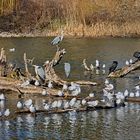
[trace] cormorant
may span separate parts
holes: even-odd
[[[110,68],[109,69],[109,74],[112,72],[114,72],[118,65],[118,62],[117,61],[113,61],[113,62]]]
[[[140,52],[136,52],[138,51],[134,52],[133,57],[137,58],[136,62],[137,61],[139,61],[140,59]]]

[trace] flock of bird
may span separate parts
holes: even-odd
[[[81,99],[77,99],[76,96],[78,96],[81,92],[81,87],[80,85],[73,82],[72,81],[70,85],[64,84],[61,90],[58,91],[57,95],[60,97],[64,97],[64,91],[69,91],[72,96],[75,96],[70,100],[66,100],[65,98],[61,99],[57,99],[53,101],[48,101],[44,100],[42,101],[43,109],[47,111],[55,110],[60,109],[66,110],[67,109],[72,109],[74,110],[79,109],[82,107],[94,107],[94,108],[100,104],[104,104],[105,106],[112,107],[124,104],[126,98],[129,97],[140,97],[140,87],[138,86],[135,87],[136,92],[129,92],[127,89],[123,92],[119,92],[115,93],[114,86],[114,85],[110,83],[108,79],[106,79],[104,83],[105,86],[102,91],[102,96],[97,100],[95,100],[94,97],[96,97],[95,93],[89,93],[88,97]],[[26,109],[30,111],[31,113],[35,113],[38,110],[32,99],[29,99],[24,101],[20,99],[17,102],[17,109],[21,110]],[[5,94],[0,94],[0,107],[1,109],[0,113],[0,117],[4,117],[2,116],[8,117],[10,114],[10,110],[6,108],[6,101],[7,101],[4,95]],[[96,74],[99,74],[99,70],[103,69],[102,70],[104,75],[105,74],[106,66],[104,63],[101,67],[99,60],[95,60],[95,67],[92,63],[90,66],[91,71],[92,70],[96,69]],[[41,80],[45,80],[45,73],[44,69],[40,66],[36,65],[33,65],[35,69],[36,76],[38,76]],[[58,45],[63,39],[63,30],[60,35],[54,38],[51,44],[56,46],[58,50]],[[128,66],[136,61],[140,61],[140,52],[136,52],[132,55],[138,60],[133,61],[132,59],[126,61],[125,64]],[[64,66],[66,77],[68,77],[70,73],[71,68],[70,63],[65,63]],[[118,65],[118,61],[113,61],[112,65],[109,68],[109,74],[115,71]],[[31,81],[27,80],[21,84],[21,87],[25,87],[29,85]],[[47,90],[43,88],[42,92],[42,96],[47,96],[48,94]],[[48,83],[48,88],[53,88],[53,84],[51,80]],[[34,84],[39,87],[40,83],[37,79]],[[15,48],[12,48],[8,50],[11,52],[15,52]],[[93,98],[93,99],[94,100],[87,100],[87,98]],[[44,63],[49,64],[49,60]]]
[[[114,85],[110,83],[108,79],[106,79],[104,83],[105,86],[102,90],[101,97],[97,99],[96,98],[96,94],[94,93],[89,93],[89,95],[87,97],[79,99],[75,97],[81,93],[81,89],[80,85],[77,84],[72,82],[70,86],[68,86],[65,84],[63,85],[62,90],[58,91],[58,96],[62,97],[63,95],[64,97],[63,91],[65,90],[69,90],[74,97],[72,99],[68,100],[67,100],[64,98],[58,98],[55,100],[49,101],[44,99],[42,100],[42,104],[44,111],[56,111],[61,109],[62,110],[72,109],[73,110],[79,109],[85,107],[91,107],[95,108],[99,105],[102,104],[108,107],[113,107],[118,106],[124,104],[126,98],[129,97],[140,97],[140,86],[136,86],[135,88],[135,92],[129,92],[127,89],[123,92],[116,92],[115,94]],[[37,113],[35,112],[39,110],[38,109],[31,98],[26,100],[22,100],[19,98],[16,105],[18,110],[28,110],[32,113]],[[8,117],[10,114],[10,110],[6,108],[6,102],[7,100],[4,94],[2,94],[4,93],[0,94],[0,106],[1,110],[0,113],[0,117]],[[42,91],[42,96],[46,96],[47,95],[47,91],[48,90],[44,89]],[[91,100],[88,99],[93,99]]]

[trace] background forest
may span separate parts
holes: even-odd
[[[56,35],[62,27],[65,31],[65,35],[72,36],[89,36],[94,37],[115,36],[131,36],[135,37],[140,35],[140,0],[0,0],[0,33],[7,32],[19,34],[17,33],[40,35],[44,36],[49,35]]]

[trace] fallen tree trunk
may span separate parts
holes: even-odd
[[[15,80],[10,78],[4,77],[0,77],[0,90],[11,90],[9,91],[19,92],[20,89],[20,92],[27,94],[39,94],[41,95],[44,88],[45,88],[48,94],[49,95],[54,96],[58,96],[58,89],[52,89],[45,87],[36,86],[32,85],[29,85],[25,87],[21,87],[22,81],[18,80]],[[64,95],[70,97],[68,96],[72,96],[67,92],[64,92]]]
[[[136,61],[136,62],[128,66],[126,66],[122,68],[110,73],[108,76],[108,77],[112,77],[116,78],[125,76],[126,75],[132,71],[133,71],[139,68],[140,66],[140,61]]]
[[[140,104],[140,96],[139,98],[137,97],[129,97],[125,99],[127,100],[125,101],[130,102],[139,102]]]

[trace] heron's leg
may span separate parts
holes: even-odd
[[[57,50],[58,52],[60,49],[61,48],[57,45],[56,44]]]

